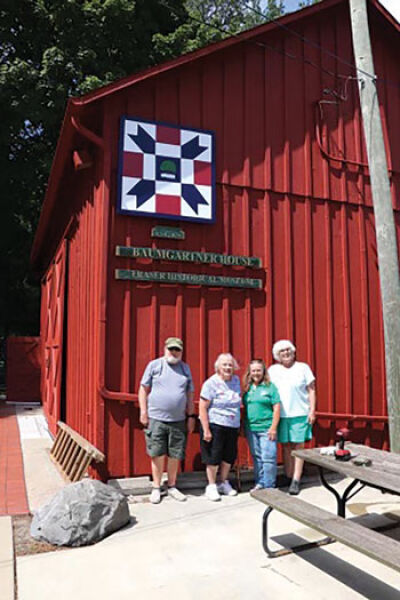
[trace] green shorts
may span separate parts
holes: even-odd
[[[166,455],[172,458],[182,460],[185,458],[186,440],[186,421],[171,422],[159,421],[154,419],[150,419],[148,428],[144,430],[145,434],[147,454],[153,458],[160,456]]]
[[[302,443],[312,439],[312,425],[308,424],[308,416],[300,416],[298,417],[282,417],[279,422],[278,431],[278,442],[283,443]]]

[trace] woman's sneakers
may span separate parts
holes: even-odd
[[[250,489],[250,493],[251,492],[257,491],[263,489],[263,486],[259,483],[257,483],[254,487]]]
[[[208,500],[215,501],[221,501],[221,495],[235,496],[239,493],[230,485],[229,481],[225,480],[219,484],[208,484],[205,491],[205,495]]]
[[[291,495],[298,495],[300,491],[300,483],[298,480],[294,479],[293,479],[289,487],[288,493]]]
[[[206,486],[205,494],[206,498],[211,501],[220,501],[221,497],[216,484],[210,484]]]
[[[238,491],[233,488],[232,487],[228,480],[225,480],[218,485],[218,491],[220,495],[234,496],[238,495]]]

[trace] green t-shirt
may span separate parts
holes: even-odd
[[[252,431],[257,432],[266,431],[271,427],[273,418],[273,405],[280,402],[279,394],[276,386],[272,382],[268,385],[263,382],[258,385],[252,384],[248,392],[243,395],[243,402],[245,409],[245,425]]]

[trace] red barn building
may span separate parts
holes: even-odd
[[[310,363],[317,376],[318,402],[317,443],[328,443],[338,425],[350,424],[354,438],[384,448],[387,442],[383,332],[373,208],[361,119],[347,0],[328,0],[117,82],[68,103],[32,252],[32,264],[42,275],[41,335],[43,352],[42,401],[53,431],[60,418],[106,454],[106,470],[101,476],[128,476],[150,472],[138,417],[137,390],[146,362],[162,353],[165,337],[177,335],[185,340],[185,359],[192,367],[197,395],[203,380],[212,374],[214,360],[221,351],[231,351],[243,368],[252,357],[264,357],[270,364],[272,342],[282,337],[295,341],[299,359]],[[400,26],[376,0],[369,0],[369,19],[396,221],[399,226],[400,158],[400,89],[399,84]],[[141,183],[145,167],[139,149],[180,144],[192,167],[173,161],[174,152],[151,164],[167,177],[176,177],[176,169],[182,169],[180,186],[161,188],[154,178]],[[199,469],[199,439],[195,434],[189,443],[185,469]],[[198,162],[182,144],[183,137],[208,149]],[[194,179],[184,192],[184,171],[193,167]],[[215,215],[211,208],[211,189],[215,182]],[[191,220],[190,214],[205,215],[204,220]]]

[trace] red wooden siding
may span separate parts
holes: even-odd
[[[50,430],[55,434],[57,421],[60,419],[62,375],[64,315],[64,301],[66,258],[66,244],[64,240],[42,281],[41,331],[41,337],[43,341],[43,364],[41,390],[43,407],[47,416]]]
[[[232,351],[243,368],[252,356],[261,356],[271,363],[271,341],[283,337],[295,339],[299,358],[310,363],[317,374],[319,412],[327,414],[317,427],[318,441],[330,441],[333,431],[324,434],[325,427],[336,427],[338,420],[333,413],[348,419],[352,415],[367,416],[359,425],[364,429],[371,416],[386,415],[381,314],[371,209],[339,204],[314,203],[312,207],[309,199],[286,197],[274,194],[251,193],[247,207],[246,198],[235,197],[233,191],[229,202],[233,213],[248,214],[252,224],[249,253],[261,257],[267,268],[265,289],[261,291],[203,289],[172,285],[137,284],[118,281],[110,283],[112,289],[108,314],[121,314],[120,323],[110,318],[108,368],[110,389],[134,392],[138,389],[141,375],[148,360],[161,353],[163,340],[169,335],[182,335],[186,342],[185,353],[195,376],[197,398],[202,381],[213,372],[213,362],[220,351]],[[106,410],[109,436],[107,454],[112,462],[111,469],[140,472],[149,471],[144,457],[143,434],[138,428],[137,409],[129,403],[123,405],[110,401]],[[158,241],[157,247],[197,248],[189,234],[186,242]],[[381,421],[367,427],[375,434],[375,443],[386,444]],[[150,233],[150,222],[146,229],[142,223],[139,231],[131,232],[139,246]],[[240,248],[225,247],[222,235],[220,244],[207,244],[207,248],[217,251],[240,252]],[[133,266],[129,260],[116,257],[111,263],[122,268]],[[193,468],[193,459],[197,460],[198,446],[193,442],[193,454],[188,460],[188,467]],[[213,271],[208,267],[191,267],[192,271]],[[244,217],[240,224],[245,230],[249,225],[249,219]],[[175,270],[174,266],[166,264],[153,268]],[[229,275],[226,267],[218,272]],[[147,267],[137,263],[138,269]],[[125,242],[122,231],[120,241]]]
[[[348,421],[354,430],[353,438],[382,447],[387,446],[383,337],[375,233],[369,179],[354,69],[346,63],[353,62],[347,2],[305,11],[289,26],[300,35],[278,28],[207,55],[104,96],[89,106],[86,123],[104,140],[104,149],[94,149],[96,169],[70,176],[77,222],[68,235],[69,251],[66,366],[66,422],[106,453],[108,476],[149,473],[135,395],[146,363],[161,353],[164,339],[172,334],[184,337],[186,358],[194,373],[197,400],[202,381],[212,374],[214,360],[221,351],[232,351],[243,369],[251,357],[264,357],[270,364],[272,342],[281,337],[290,337],[298,347],[298,358],[310,363],[317,376],[319,421],[315,429],[317,443],[330,443],[337,426]],[[216,137],[217,217],[215,225],[184,223],[185,241],[151,239],[151,227],[167,222],[115,214],[119,123],[123,115],[212,130]],[[371,25],[376,72],[387,81],[377,83],[385,133],[397,226],[400,231],[400,89],[391,83],[398,82],[399,33],[371,6]],[[223,289],[114,280],[115,267],[257,277],[264,281],[263,290]],[[264,264],[261,270],[115,257],[115,245],[149,246],[259,256]],[[190,440],[185,469],[200,468],[198,433]],[[44,291],[42,320],[45,324],[49,283]],[[87,107],[81,105],[83,123]]]
[[[67,399],[65,420],[70,426],[100,449],[103,447],[103,439],[98,436],[99,421],[102,417],[98,392],[99,386],[100,334],[99,325],[100,317],[101,291],[100,287],[101,273],[106,267],[102,258],[103,233],[101,217],[103,184],[98,185],[92,175],[85,175],[76,193],[75,200],[80,207],[79,224],[68,236],[68,276],[67,280],[68,290],[67,315],[68,321],[66,347],[66,395]],[[100,173],[102,166],[101,160],[97,167]]]
[[[315,129],[315,108],[317,101],[336,98],[322,91],[328,88],[346,96],[346,100],[324,105],[321,123],[322,140],[329,154],[361,163],[366,161],[355,79],[345,79],[355,72],[326,53],[286,32],[278,31],[264,40],[278,52],[247,43],[181,68],[119,94],[120,111],[115,112],[111,128],[116,133],[120,113],[216,131],[218,199],[217,224],[205,227],[185,224],[186,241],[157,240],[154,246],[261,256],[265,270],[265,289],[260,291],[204,289],[177,285],[141,284],[109,280],[108,339],[107,383],[110,389],[136,393],[146,362],[162,352],[162,341],[171,334],[182,335],[186,343],[186,356],[195,375],[197,395],[202,381],[213,372],[213,362],[220,351],[231,350],[243,368],[252,356],[263,356],[270,363],[272,342],[281,336],[295,339],[300,359],[308,361],[316,371],[318,383],[318,409],[324,415],[317,428],[318,441],[330,441],[339,421],[332,414],[365,416],[365,420],[357,422],[364,435],[380,445],[387,444],[383,421],[370,422],[371,416],[386,415],[381,312],[372,209],[367,169],[356,165],[327,161],[317,144]],[[108,400],[106,412],[108,439],[106,446],[111,471],[126,475],[148,471],[142,433],[138,428],[137,407]],[[210,266],[182,265],[118,258],[114,256],[115,244],[150,245],[152,221],[113,216],[110,243],[111,274],[116,267],[231,274],[232,269]],[[347,60],[351,55],[351,41],[347,11],[343,5],[296,27],[309,39]],[[378,73],[394,62],[382,36],[376,35]],[[187,468],[199,467],[198,440],[191,442]],[[400,105],[385,97],[397,116]],[[261,274],[240,268],[240,275],[257,276]],[[390,140],[394,155],[399,142],[392,135]],[[311,60],[319,69],[303,62],[302,57]]]

